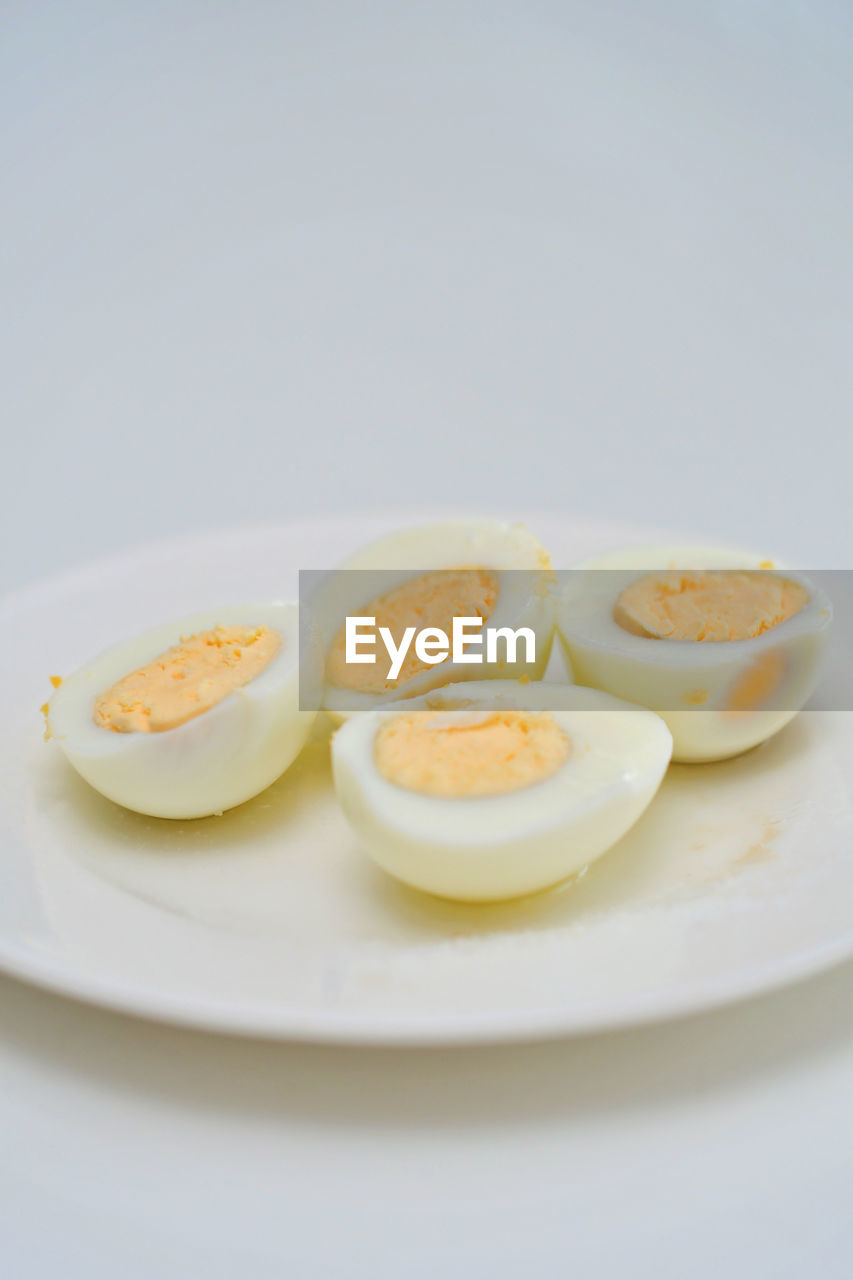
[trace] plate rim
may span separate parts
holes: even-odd
[[[0,972],[35,988],[90,1007],[169,1026],[220,1035],[231,1035],[274,1042],[371,1048],[453,1048],[570,1039],[661,1024],[739,1004],[768,995],[836,968],[853,958],[853,933],[823,940],[780,961],[751,969],[753,980],[746,984],[735,975],[720,981],[692,982],[674,998],[658,991],[645,999],[632,997],[629,1008],[584,1014],[556,1003],[531,1011],[514,1008],[495,1014],[445,1013],[420,1015],[378,1015],[364,1011],[346,1015],[329,1009],[317,1014],[265,1012],[267,1002],[253,1002],[237,1015],[232,1002],[221,1006],[216,1000],[175,998],[161,991],[156,996],[133,984],[113,984],[107,979],[71,976],[64,966],[30,955],[22,962],[20,953],[0,942]]]

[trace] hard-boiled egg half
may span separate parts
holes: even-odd
[[[405,530],[383,538],[362,550],[322,581],[310,604],[325,650],[325,688],[321,696],[325,709],[340,717],[405,697],[415,696],[440,685],[467,679],[516,678],[540,679],[546,667],[555,628],[549,555],[533,535],[521,525],[482,520],[439,523]],[[457,662],[452,649],[453,619],[482,619],[484,639],[477,641],[476,628],[468,630],[475,640]],[[347,659],[346,618],[374,619],[373,626],[361,622],[361,653],[375,656],[375,662],[352,662]],[[381,636],[384,627],[402,655],[395,670],[392,656]],[[505,640],[505,629],[529,632],[510,647]],[[490,632],[496,637],[491,661],[485,646]],[[416,631],[403,654],[406,631]],[[483,661],[468,656],[479,651]]]
[[[673,734],[675,761],[703,761],[727,758],[759,744],[790,722],[814,688],[831,621],[832,609],[826,596],[799,573],[775,568],[772,562],[745,553],[690,547],[658,547],[615,552],[586,562],[570,577],[557,607],[557,624],[578,681],[654,709],[665,719]]]
[[[244,802],[271,784],[290,764],[304,743],[316,714],[299,708],[297,605],[276,603],[228,607],[161,625],[143,635],[118,643],[63,681],[46,706],[48,734],[57,741],[75,770],[103,795],[129,809],[157,817],[186,819],[215,814]]]
[[[390,874],[412,886],[443,897],[472,901],[500,900],[544,889],[578,872],[612,845],[630,828],[653,798],[671,758],[671,734],[660,717],[597,691],[576,686],[491,680],[450,685],[417,699],[352,717],[334,734],[332,749],[335,788],[346,816],[372,858]]]

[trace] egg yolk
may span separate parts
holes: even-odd
[[[418,631],[432,626],[451,633],[453,617],[481,617],[485,622],[491,616],[498,598],[499,584],[496,572],[478,568],[460,568],[429,572],[413,578],[395,589],[368,602],[360,611],[362,615],[376,618],[376,628],[385,627],[391,631],[395,645],[399,645],[407,627],[415,626]],[[346,662],[345,631],[342,626],[330,647],[326,673],[329,684],[339,688],[374,694],[388,692],[430,667],[416,656],[414,645],[408,651],[396,680],[388,680],[390,661],[379,644],[376,653],[376,663],[350,664]]]
[[[718,642],[749,639],[759,636],[798,613],[809,600],[808,592],[798,583],[770,573],[751,571],[668,571],[643,576],[621,592],[614,607],[614,619],[624,630],[645,638]]]
[[[176,727],[212,708],[233,691],[249,683],[265,669],[280,649],[281,637],[277,632],[266,627],[219,626],[213,629],[182,638],[179,643],[149,663],[119,680],[96,699],[93,714],[96,725],[120,733],[165,731]]]
[[[726,710],[735,714],[751,711],[766,705],[781,683],[786,673],[787,666],[784,651],[774,649],[763,653],[748,667],[740,674],[729,691]]]
[[[407,790],[444,798],[496,796],[516,791],[552,777],[563,765],[571,753],[571,742],[549,712],[503,710],[488,712],[416,712],[398,715],[380,727],[374,742],[375,765],[384,779]]]

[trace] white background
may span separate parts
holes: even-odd
[[[853,11],[844,3],[649,3],[639,4],[6,4],[0,7],[2,586],[12,588],[98,553],[179,531],[370,508],[552,511],[685,529],[822,567],[851,565],[853,227]],[[849,1190],[853,1166],[853,971],[848,967],[785,993],[679,1024],[558,1045],[456,1053],[335,1052],[225,1040],[134,1023],[0,981],[0,1234],[4,1276],[117,1277],[321,1276],[849,1276],[853,1267]]]

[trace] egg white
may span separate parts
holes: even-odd
[[[672,740],[666,725],[654,714],[597,691],[576,686],[495,681],[458,683],[348,720],[332,738],[334,784],[345,815],[372,859],[391,875],[413,887],[443,897],[468,901],[495,901],[543,890],[580,871],[614,844],[635,823],[656,793],[670,760]],[[549,711],[570,739],[572,753],[553,776],[522,789],[498,796],[445,798],[408,791],[383,778],[375,765],[374,746],[377,731],[388,718],[415,710],[432,709],[454,714],[503,708]]]
[[[366,602],[398,588],[420,573],[469,566],[498,572],[499,590],[495,609],[485,624],[490,627],[530,627],[536,636],[535,661],[527,663],[523,645],[519,645],[516,662],[459,664],[448,658],[382,694],[327,686],[316,697],[336,719],[419,694],[454,681],[511,678],[541,679],[548,663],[554,632],[554,610],[549,557],[538,540],[523,526],[493,520],[452,521],[402,530],[387,536],[360,550],[324,580],[309,604],[324,650],[328,649],[348,615],[360,615]]]
[[[170,622],[112,646],[63,681],[48,703],[48,730],[77,772],[101,794],[126,808],[155,817],[187,819],[211,815],[238,805],[264,790],[288,767],[305,742],[316,713],[300,710],[298,667],[298,607],[290,603],[234,605]],[[247,684],[230,692],[221,702],[175,728],[159,732],[115,733],[96,724],[93,718],[94,701],[114,683],[158,657],[185,636],[221,626],[263,625],[281,634],[281,647],[266,668]]]
[[[653,709],[665,719],[674,737],[673,760],[695,762],[728,758],[755,746],[783,728],[806,702],[816,682],[832,619],[832,608],[824,593],[797,572],[773,568],[806,587],[810,598],[798,613],[759,636],[743,640],[718,642],[651,639],[628,632],[613,619],[614,604],[623,589],[647,572],[666,569],[759,569],[769,565],[766,558],[742,552],[692,547],[652,547],[620,551],[585,561],[561,592],[556,609],[556,626],[578,681]],[[735,686],[762,656],[777,653],[785,678],[771,690],[765,703],[749,710],[733,711],[728,702]]]

